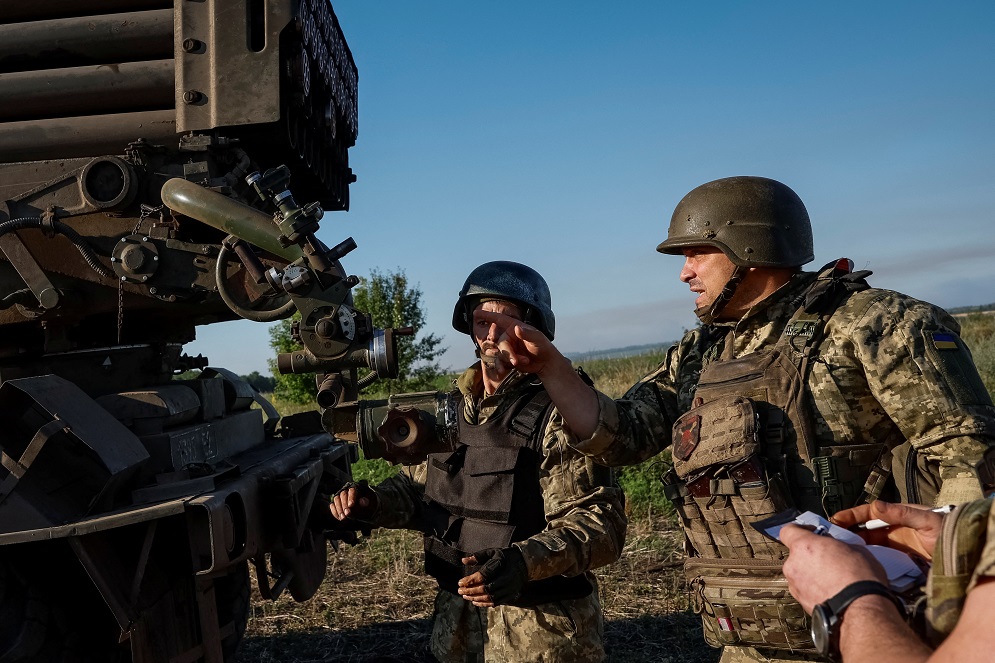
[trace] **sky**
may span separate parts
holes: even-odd
[[[461,369],[473,362],[472,342],[451,328],[452,308],[468,272],[485,261],[514,260],[536,268],[549,281],[557,323],[556,345],[566,354],[673,341],[694,324],[693,295],[678,279],[682,259],[654,252],[681,197],[700,184],[725,176],[756,175],[777,179],[798,192],[812,217],[816,250],[812,270],[843,255],[874,274],[869,282],[950,308],[995,302],[995,14],[992,1],[932,2],[708,2],[549,0],[456,1],[338,0],[332,3],[359,69],[359,138],[349,157],[358,179],[351,187],[351,211],[325,214],[319,237],[330,246],[352,235],[359,248],[342,260],[347,272],[365,277],[374,269],[404,272],[421,291],[429,333],[443,339],[442,368]],[[185,349],[242,374],[268,371],[268,325],[243,321],[198,327],[198,338]]]

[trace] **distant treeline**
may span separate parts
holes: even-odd
[[[583,353],[568,353],[568,358],[575,364],[582,362],[588,362],[593,360],[616,359],[652,354],[665,351],[669,347],[677,341],[672,341],[665,343],[659,343],[627,346],[620,348],[585,352]]]
[[[986,312],[991,311],[995,311],[995,303],[991,303],[987,305],[968,306],[949,308],[945,310],[952,315],[961,315],[965,314]]]

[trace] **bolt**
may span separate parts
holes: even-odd
[[[143,275],[142,278],[143,282],[148,280],[149,277],[147,275]]]
[[[118,261],[118,259],[117,258],[112,256],[110,259],[111,262],[114,263]]]
[[[127,277],[125,276],[121,276],[120,279],[122,282],[127,280]]]
[[[196,90],[188,90],[183,93],[183,102],[189,104],[193,104],[199,102],[203,97],[202,93]]]
[[[201,41],[191,38],[186,38],[182,43],[182,47],[184,51],[190,53],[198,50],[201,45]]]
[[[142,240],[143,242],[147,242],[149,241],[149,237],[145,236],[147,237],[143,237]]]
[[[149,288],[149,293],[153,295],[157,294],[157,288],[153,286]]]
[[[153,256],[153,259],[154,261],[158,261],[159,257],[157,256]]]

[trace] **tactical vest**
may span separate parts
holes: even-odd
[[[425,571],[437,579],[440,588],[455,594],[458,580],[477,571],[475,567],[464,567],[461,560],[474,552],[488,548],[503,548],[543,531],[546,526],[545,510],[539,479],[542,435],[552,410],[551,401],[541,385],[531,385],[502,411],[481,424],[469,424],[462,414],[458,416],[460,443],[455,452],[429,454],[425,491],[425,519],[429,526],[425,539]],[[594,589],[584,574],[574,577],[556,576],[526,583],[523,593],[513,604],[522,606],[587,596]],[[461,414],[464,406],[461,397],[458,403]]]
[[[866,289],[865,272],[852,273],[848,260],[829,264],[803,294],[803,301],[774,345],[734,359],[732,332],[724,340],[703,335],[703,341],[721,349],[719,357],[706,364],[700,373],[691,409],[674,423],[672,443],[674,467],[664,479],[666,494],[675,505],[684,525],[689,557],[685,566],[695,610],[702,615],[706,640],[713,646],[741,645],[806,652],[813,650],[806,613],[790,595],[780,567],[788,549],[756,530],[749,524],[792,507],[829,515],[859,502],[868,483],[877,486],[880,469],[873,469],[885,450],[884,445],[819,446],[814,433],[813,418],[808,406],[807,371],[830,317],[852,292]]]

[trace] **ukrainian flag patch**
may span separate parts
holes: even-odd
[[[957,350],[958,348],[957,340],[955,335],[948,333],[931,333],[932,341],[935,348],[941,350]]]

